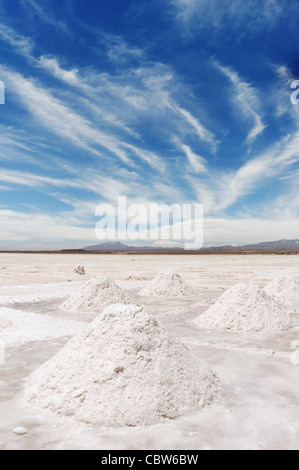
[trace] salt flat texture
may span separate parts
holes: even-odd
[[[38,341],[42,341],[54,338],[69,336],[73,336],[79,332],[86,324],[81,322],[70,320],[62,320],[44,315],[29,313],[24,311],[7,308],[0,308],[0,314],[1,318],[9,323],[7,327],[0,330],[0,341],[3,342],[6,347],[17,346],[27,342]]]
[[[53,294],[53,314],[56,306],[55,298],[61,295],[63,282],[64,298],[70,295],[83,285],[85,279],[71,273],[76,265],[84,263],[88,276],[93,277],[105,272],[123,287],[138,291],[161,270],[180,273],[193,286],[200,285],[200,305],[194,307],[199,299],[192,297],[157,298],[153,297],[141,298],[169,331],[189,347],[198,360],[205,359],[221,379],[221,391],[211,405],[157,426],[109,428],[86,425],[70,419],[61,419],[25,402],[23,398],[24,379],[40,365],[44,363],[60,349],[65,340],[42,341],[8,348],[4,365],[0,367],[0,450],[23,450],[34,449],[49,450],[166,449],[256,450],[299,449],[299,400],[298,347],[294,349],[298,339],[298,332],[295,328],[277,335],[264,335],[260,333],[234,333],[224,330],[198,330],[191,320],[217,301],[222,293],[239,282],[252,282],[263,286],[277,274],[289,275],[299,279],[298,256],[294,255],[214,255],[142,255],[138,254],[116,255],[40,254],[0,253],[0,266],[6,266],[5,270],[0,270],[0,295],[12,296],[12,301],[20,302],[20,296],[30,294],[41,298],[49,292]],[[23,427],[29,430],[28,435],[16,437],[12,429]],[[67,319],[76,319],[78,314],[69,312]],[[182,306],[188,310],[175,313]],[[31,312],[29,304],[22,309]],[[0,340],[0,363],[2,345]],[[39,313],[44,312],[41,304]],[[64,281],[72,278],[73,282]]]
[[[5,286],[0,286],[0,305],[12,305],[16,303],[27,303],[43,301],[49,301],[55,299],[62,299],[73,292],[75,288],[79,289],[82,285],[82,282],[64,282],[60,283],[51,283],[27,285]],[[4,290],[5,294],[2,294]]]
[[[63,310],[74,312],[85,312],[100,313],[110,305],[119,303],[126,304],[131,303],[129,296],[125,290],[120,287],[111,279],[104,276],[99,276],[94,278],[93,278],[83,285],[80,290],[64,302],[59,308]]]
[[[160,272],[152,281],[141,290],[139,294],[142,296],[167,297],[180,296],[189,296],[196,295],[193,289],[183,280],[181,276],[175,273],[165,272]]]
[[[8,327],[12,325],[11,321],[4,317],[0,317],[0,329],[3,329]]]
[[[141,306],[117,304],[110,307],[82,332],[68,342],[66,346],[49,361],[36,370],[29,378],[26,395],[30,402],[62,416],[71,416],[82,422],[100,425],[115,426],[132,426],[153,424],[176,418],[210,403],[217,390],[217,378],[205,363],[193,358],[188,349],[178,340],[170,335],[155,318],[147,314]]]
[[[255,285],[239,283],[225,292],[216,303],[205,312],[194,320],[195,324],[202,328],[229,330],[235,332],[253,332],[276,333],[288,330],[292,327],[292,323],[290,315],[278,304],[261,288]]]
[[[295,278],[291,276],[278,276],[270,282],[265,285],[264,290],[277,302],[282,305],[290,306],[296,303],[299,303],[299,281]]]

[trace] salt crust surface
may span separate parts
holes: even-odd
[[[7,347],[18,346],[28,342],[49,340],[55,338],[73,336],[79,332],[85,325],[85,323],[71,320],[65,320],[44,315],[32,313],[20,310],[16,310],[6,307],[0,309],[0,315],[6,324],[6,328],[0,328],[0,347],[2,343]]]
[[[277,302],[282,305],[289,306],[299,302],[299,281],[295,278],[291,276],[278,276],[270,282],[265,285],[264,290]]]

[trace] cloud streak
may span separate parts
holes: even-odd
[[[228,78],[233,86],[233,93],[232,100],[243,118],[252,122],[252,126],[246,138],[246,143],[250,144],[254,142],[259,135],[263,132],[266,127],[263,121],[262,115],[258,112],[260,105],[257,93],[252,86],[241,79],[238,74],[229,67],[225,67],[216,62],[215,63],[216,67]]]
[[[44,9],[41,4],[41,1],[38,2],[34,0],[21,0],[23,5],[29,12],[34,14],[44,23],[49,25],[53,27],[59,31],[65,33],[69,35],[69,30],[65,22],[56,18],[52,11],[48,9]]]
[[[249,2],[240,2],[240,0],[170,0],[170,4],[174,7],[177,20],[186,30],[191,28],[192,34],[196,34],[203,29],[211,28],[215,31],[223,31],[229,26],[230,32],[237,32],[242,38],[245,33],[254,31],[256,33],[264,30],[273,28],[282,17],[288,15],[290,11],[296,11],[298,7],[296,1],[290,0],[252,0]]]
[[[157,16],[149,29],[141,6],[138,10],[138,20],[144,25],[128,32],[125,18],[117,10],[113,13],[120,29],[115,36],[112,23],[103,29],[101,22],[104,17],[89,16],[90,12],[101,13],[97,1],[87,9],[71,6],[71,15],[62,17],[57,13],[69,11],[65,3],[31,0],[22,0],[29,23],[21,23],[20,18],[3,19],[0,28],[0,44],[4,65],[0,66],[0,78],[6,84],[6,106],[1,108],[0,145],[1,172],[0,177],[2,230],[8,240],[21,218],[29,224],[31,214],[36,233],[42,235],[44,223],[54,237],[54,225],[60,228],[55,233],[66,241],[68,227],[75,227],[71,240],[81,237],[90,242],[93,235],[84,229],[93,225],[95,205],[104,201],[114,203],[118,195],[125,194],[130,202],[204,203],[207,220],[207,237],[215,242],[220,239],[221,227],[223,223],[223,240],[237,242],[237,236],[243,242],[242,228],[254,224],[260,234],[267,224],[260,220],[289,220],[291,228],[298,211],[297,186],[299,157],[298,109],[290,103],[289,79],[291,67],[278,59],[273,66],[263,55],[258,55],[258,64],[271,80],[267,83],[242,59],[248,45],[239,47],[245,36],[254,37],[257,45],[260,33],[274,29],[285,12],[276,0],[253,1],[256,9],[241,1],[173,0],[180,30],[189,30],[189,37],[177,35],[170,17],[165,20],[164,9],[157,3]],[[273,193],[268,215],[264,199]],[[228,43],[233,45],[231,57],[223,51]],[[70,41],[70,33],[77,34],[78,42]],[[94,18],[99,18],[98,29],[93,25]],[[287,197],[292,198],[292,203],[287,207]],[[74,17],[79,10],[83,19]]]

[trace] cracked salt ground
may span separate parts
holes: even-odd
[[[191,255],[179,257],[170,255],[162,257],[146,256],[88,256],[84,258],[84,264],[90,277],[99,275],[103,271],[132,293],[138,291],[162,269],[179,272],[192,288],[200,288],[200,297],[172,300],[166,316],[169,299],[147,298],[147,309],[151,307],[168,331],[184,342],[195,357],[204,358],[219,377],[221,385],[220,393],[209,407],[163,424],[122,429],[87,425],[75,422],[71,419],[57,418],[29,406],[23,401],[25,380],[31,373],[61,350],[68,338],[42,340],[8,348],[6,364],[0,368],[0,449],[161,449],[299,449],[299,443],[299,367],[292,364],[289,358],[276,355],[267,355],[263,350],[291,354],[291,343],[299,339],[299,328],[273,335],[260,335],[198,329],[192,321],[221,295],[221,290],[244,281],[264,285],[288,267],[288,275],[299,278],[298,256],[249,256],[199,257]],[[26,293],[17,274],[20,266],[26,264],[28,271],[32,270],[34,259],[24,255],[0,255],[1,263],[8,267],[9,276],[5,277],[5,282],[11,286],[5,294],[18,299],[19,295]],[[26,282],[31,282],[30,291],[42,300],[47,288],[38,286],[37,278],[47,278],[47,271],[50,265],[53,274],[55,270],[45,257],[39,273],[26,277]],[[54,262],[61,266],[57,281],[57,295],[60,290],[59,283],[82,260],[76,256],[65,257],[58,255]],[[28,434],[21,436],[14,435],[13,430],[19,427],[27,428]],[[66,296],[76,291],[77,287],[70,282],[70,289]],[[126,280],[128,272],[135,277],[130,281]],[[76,318],[75,314],[68,313],[68,320]],[[30,302],[24,310],[30,313]],[[180,306],[187,309],[180,315]],[[299,325],[299,318],[297,313],[294,317]],[[260,353],[249,350],[255,347]]]

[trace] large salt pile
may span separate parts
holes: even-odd
[[[235,332],[241,331],[248,332],[254,332],[277,333],[290,329],[292,325],[290,315],[269,296],[264,290],[257,286],[253,285],[248,285],[240,283],[225,292],[217,302],[194,321],[199,327],[203,328],[229,330]]]
[[[110,305],[118,303],[122,303],[124,304],[131,303],[129,296],[126,292],[111,279],[104,276],[101,276],[90,279],[82,288],[63,303],[60,307],[60,309],[74,312],[86,312],[99,313],[101,312]]]
[[[147,285],[138,293],[142,296],[169,297],[178,296],[189,296],[196,295],[194,291],[181,277],[181,276],[175,273],[161,272]]]
[[[31,403],[62,416],[71,416],[77,420],[97,425],[116,426],[132,426],[159,423],[166,419],[173,419],[190,412],[210,403],[217,391],[218,382],[216,377],[206,364],[194,359],[189,351],[180,341],[169,335],[155,318],[145,313],[142,307],[134,305],[112,305],[107,309],[80,333],[69,341],[59,353],[38,369],[29,377],[25,396]]]
[[[299,303],[299,284],[298,280],[290,276],[279,276],[274,279],[265,286],[264,289],[275,301],[282,305],[289,306],[294,304]]]
[[[0,329],[8,328],[8,327],[12,326],[12,322],[7,319],[3,317],[0,317]]]

